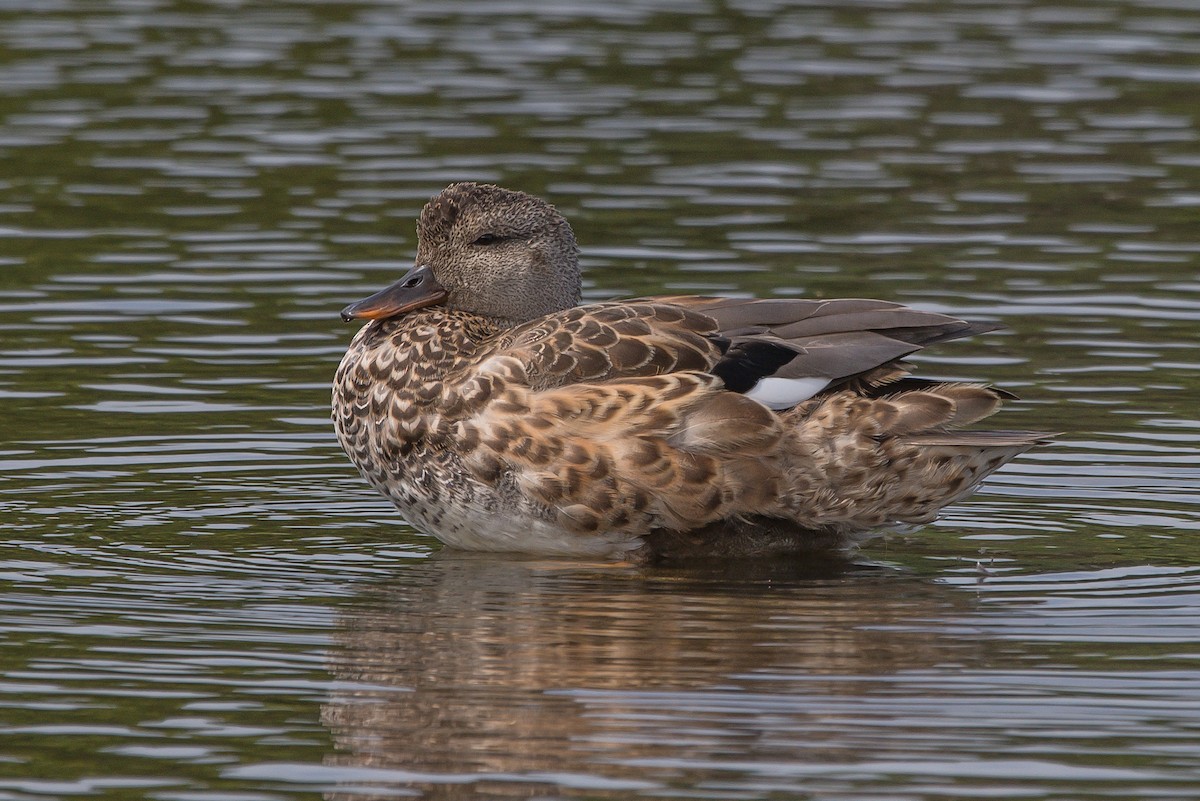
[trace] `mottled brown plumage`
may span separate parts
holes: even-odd
[[[454,184],[433,198],[419,217],[417,267],[393,286],[346,309],[345,316],[371,319],[355,338],[336,375],[333,406],[339,442],[368,481],[397,505],[413,525],[451,545],[474,549],[617,556],[688,552],[751,553],[789,549],[846,547],[885,527],[930,522],[942,507],[971,493],[988,473],[1045,438],[1040,433],[958,431],[994,412],[1008,393],[982,385],[932,382],[909,377],[902,358],[928,345],[992,328],[876,300],[757,300],[665,296],[578,306],[580,280],[575,240],[567,223],[551,206],[529,195],[486,185]]]

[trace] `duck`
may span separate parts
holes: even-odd
[[[490,184],[460,181],[436,193],[418,215],[415,265],[393,284],[344,308],[342,320],[363,322],[335,373],[331,413],[339,444],[366,481],[395,505],[409,525],[455,549],[630,561],[849,552],[880,532],[918,529],[976,490],[990,473],[1050,437],[1042,432],[964,428],[993,414],[1012,394],[989,384],[916,378],[905,358],[928,346],[999,328],[883,300],[659,296],[581,304],[580,252],[570,224],[553,205],[531,194]]]

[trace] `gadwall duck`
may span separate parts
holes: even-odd
[[[660,556],[745,555],[790,550],[835,550],[854,545],[876,531],[931,522],[941,508],[970,494],[988,474],[1047,437],[1035,432],[958,430],[992,414],[1010,394],[987,385],[913,379],[900,359],[928,345],[996,328],[878,300],[807,300],[669,296],[579,305],[581,281],[575,238],[564,216],[538,197],[490,185],[456,182],[433,197],[419,215],[416,266],[393,285],[344,309],[344,320],[366,319],[335,374],[333,415],[339,443],[368,482],[394,503],[414,527],[462,549],[638,559]]]

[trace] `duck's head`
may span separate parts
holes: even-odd
[[[534,196],[492,185],[456,182],[434,196],[423,209],[417,224],[418,246],[415,266],[394,284],[343,309],[342,319],[386,319],[437,303],[513,325],[571,307],[579,303],[581,283],[576,242],[568,222],[549,204]]]

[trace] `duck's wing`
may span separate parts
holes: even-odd
[[[908,373],[900,360],[928,345],[998,329],[996,324],[970,322],[939,313],[918,310],[897,303],[865,299],[808,300],[804,299],[749,299],[685,296],[647,298],[713,318],[722,341],[723,356],[712,368],[730,390],[743,393],[777,410],[789,408],[827,389],[851,383],[864,390],[895,382]]]
[[[448,382],[470,396],[491,396],[498,383],[522,385],[535,390],[699,370],[719,377],[726,389],[749,396],[776,410],[788,409],[830,388],[851,384],[865,391],[900,380],[908,373],[899,360],[929,345],[996,329],[994,324],[974,323],[885,301],[858,299],[816,300],[788,299],[745,299],[687,296],[665,296],[580,306],[527,323],[485,345],[463,373]]]

